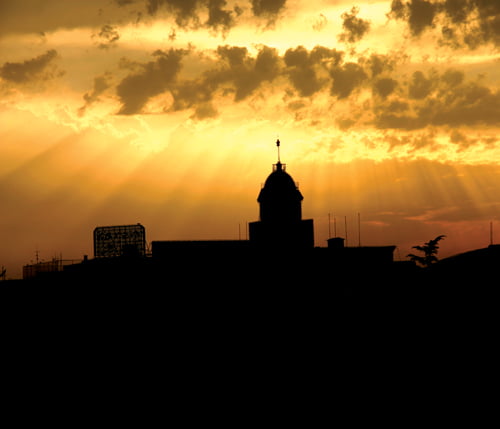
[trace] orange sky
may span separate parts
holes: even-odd
[[[303,218],[314,218],[316,246],[325,246],[329,234],[346,235],[350,245],[397,245],[395,259],[405,259],[412,247],[445,233],[439,253],[441,257],[489,245],[491,222],[494,241],[500,242],[500,138],[500,3],[483,0],[310,1],[298,0],[90,0],[81,3],[58,0],[0,0],[0,266],[7,267],[7,277],[21,277],[21,266],[35,259],[36,250],[44,261],[60,255],[67,259],[81,259],[83,254],[93,255],[92,232],[96,226],[143,223],[147,240],[246,238],[246,223],[258,220],[257,195],[277,158],[275,140],[281,138],[281,158],[303,194]]]

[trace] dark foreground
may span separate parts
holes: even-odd
[[[19,322],[55,318],[63,325],[67,320],[89,325],[109,321],[133,321],[139,325],[150,321],[153,326],[155,319],[171,320],[172,326],[195,324],[205,325],[217,320],[231,327],[240,322],[250,326],[276,321],[306,325],[317,324],[314,331],[350,325],[399,320],[417,324],[445,318],[489,317],[497,302],[499,280],[496,271],[496,264],[486,267],[438,266],[426,270],[399,264],[389,267],[346,267],[341,271],[323,272],[307,266],[288,266],[282,260],[280,265],[269,264],[258,269],[244,271],[237,267],[223,271],[214,269],[212,264],[193,269],[177,266],[167,271],[150,260],[117,260],[108,263],[81,264],[59,273],[45,273],[32,280],[5,281],[0,283],[2,314],[9,314]]]
[[[309,271],[283,270],[283,265],[273,270],[225,273],[203,269],[189,271],[182,268],[172,273],[135,270],[129,261],[115,270],[88,271],[27,281],[2,282],[0,302],[3,327],[3,372],[15,381],[7,387],[11,396],[25,394],[27,390],[51,401],[72,416],[85,419],[97,407],[126,418],[128,422],[147,422],[149,412],[168,411],[166,419],[179,418],[191,422],[260,422],[271,419],[289,420],[306,426],[329,421],[427,421],[437,414],[460,415],[461,421],[478,422],[478,414],[471,409],[477,399],[483,408],[489,402],[481,393],[496,369],[496,343],[498,320],[497,279],[482,271],[479,277],[475,271],[352,271],[350,277],[333,275],[313,276]],[[463,404],[465,412],[453,409]]]

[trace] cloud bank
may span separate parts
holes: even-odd
[[[441,33],[442,41],[456,48],[466,46],[470,49],[474,49],[483,44],[491,44],[496,47],[500,46],[500,2],[487,0],[392,0],[391,9],[388,16],[392,19],[404,21],[413,37],[418,37],[428,30],[435,29]]]
[[[60,74],[55,66],[54,61],[58,55],[56,50],[52,49],[44,53],[39,55],[34,58],[25,60],[21,62],[5,62],[0,68],[0,77],[5,81],[16,84],[22,84],[37,81],[49,80]]]

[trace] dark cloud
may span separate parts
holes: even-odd
[[[116,92],[122,104],[119,114],[140,113],[151,97],[168,93],[169,104],[163,107],[164,112],[192,110],[194,119],[212,118],[218,115],[217,101],[220,97],[231,98],[236,104],[256,95],[262,95],[273,88],[267,84],[279,80],[282,89],[293,102],[288,104],[288,110],[294,114],[300,113],[300,118],[307,119],[308,112],[305,106],[311,106],[310,98],[327,90],[332,98],[340,102],[349,101],[350,111],[336,118],[343,128],[362,124],[384,129],[416,130],[428,127],[454,127],[466,125],[500,126],[500,92],[475,81],[467,80],[463,71],[450,69],[439,72],[435,70],[417,70],[409,75],[401,74],[399,67],[404,66],[405,57],[398,54],[374,55],[359,58],[359,62],[344,62],[344,52],[320,46],[309,50],[302,46],[288,49],[281,57],[275,48],[261,45],[256,54],[251,54],[246,47],[223,45],[217,48],[214,58],[203,56],[203,69],[192,78],[182,78],[180,72],[184,58],[191,54],[185,63],[199,60],[194,51],[178,50],[156,51],[154,61],[140,63],[123,60],[121,65],[130,72],[117,86]],[[107,90],[108,80],[102,77],[94,82],[94,90],[84,96],[87,105],[95,102],[103,91]],[[366,90],[361,100],[358,95],[362,89]]]
[[[413,36],[419,36],[427,29],[436,27],[440,29],[442,43],[456,48],[466,46],[473,49],[483,44],[491,43],[496,46],[500,46],[500,2],[495,0],[393,0],[388,17],[393,19],[405,21],[408,25],[410,32]]]
[[[220,82],[208,73],[205,76],[191,80],[186,80],[179,82],[173,87],[171,91],[173,98],[173,104],[165,109],[167,111],[178,111],[188,109],[193,107],[197,109],[202,105],[201,111],[206,111],[211,102]],[[215,114],[215,108],[213,108],[211,112]],[[195,116],[200,119],[200,114]]]
[[[122,59],[121,66],[132,72],[118,85],[117,93],[122,103],[121,114],[139,113],[150,98],[163,93],[170,93],[171,104],[164,106],[164,111],[179,111],[191,109],[195,112],[193,117],[199,119],[216,116],[217,112],[215,97],[231,97],[234,102],[240,102],[258,93],[266,83],[271,83],[280,78],[280,84],[286,85],[283,89],[290,98],[295,98],[295,107],[301,103],[301,98],[310,98],[328,88],[331,96],[339,100],[351,98],[355,102],[357,90],[363,87],[371,90],[374,96],[378,98],[376,115],[384,126],[392,126],[391,116],[384,122],[385,115],[395,113],[386,110],[388,105],[394,102],[394,94],[413,100],[408,93],[403,94],[404,89],[411,87],[411,93],[415,100],[417,95],[425,98],[421,82],[431,78],[417,74],[413,82],[399,82],[392,74],[399,57],[395,55],[373,55],[367,58],[361,58],[359,63],[350,62],[344,63],[344,52],[318,45],[309,50],[302,46],[288,49],[281,57],[275,48],[261,46],[255,55],[250,54],[247,47],[224,45],[218,47],[213,58],[204,57],[203,71],[189,80],[177,75],[181,65],[181,55],[176,55],[167,61],[163,51],[157,61],[143,64]],[[345,118],[345,124],[355,124],[369,107],[357,108],[357,118]],[[443,76],[443,82],[455,82],[460,78],[451,72]],[[412,109],[406,114],[417,115]],[[199,61],[193,56],[190,60]],[[401,127],[409,127],[405,123]]]
[[[147,0],[146,7],[148,13],[152,15],[156,14],[162,7],[174,15],[176,24],[181,27],[191,26],[196,27],[204,26],[216,30],[220,30],[226,32],[236,24],[235,18],[243,13],[243,7],[236,5],[233,10],[227,9],[227,0]],[[280,13],[285,7],[286,0],[248,0],[242,4],[250,4],[253,15],[267,20],[268,25],[273,25]],[[202,12],[208,12],[208,19],[202,23],[200,16]]]
[[[236,23],[236,17],[242,14],[243,11],[241,7],[235,6],[233,10],[227,9],[227,0],[146,0],[146,10],[149,15],[156,15],[162,10],[173,15],[176,23],[179,27],[198,28],[205,27],[215,31],[220,31],[224,34],[228,32]],[[209,16],[203,23],[201,18],[205,13]]]
[[[191,24],[195,26],[199,26],[199,19],[197,9],[206,3],[204,0],[147,0],[146,3],[147,12],[151,15],[155,15],[161,7],[163,7],[174,15],[177,25],[183,27]]]
[[[424,105],[419,112],[422,117],[430,119],[427,121],[434,125],[448,125],[452,126],[467,125],[475,125],[500,126],[500,91],[493,91],[490,89],[473,82],[458,85],[455,90],[436,102],[429,102]]]
[[[414,35],[419,35],[424,29],[433,25],[433,21],[437,10],[436,6],[432,2],[424,0],[412,0],[408,6],[408,22],[411,30]]]
[[[364,66],[367,72],[374,78],[385,72],[392,72],[398,62],[404,61],[404,55],[402,56],[399,54],[388,54],[384,55],[380,54],[371,54],[369,58],[361,57],[359,58],[358,62]]]
[[[420,130],[410,133],[406,133],[386,134],[386,140],[389,145],[391,150],[399,146],[408,146],[415,150],[426,148],[428,149],[436,146],[436,134],[434,130]]]
[[[58,29],[92,27],[96,28],[111,27],[130,22],[134,23],[147,17],[154,17],[160,14],[166,14],[173,17],[176,23],[180,27],[196,28],[205,27],[215,31],[225,32],[235,25],[235,18],[241,14],[243,9],[237,5],[233,9],[227,8],[227,0],[87,0],[83,1],[51,0],[33,0],[9,1],[1,0],[0,5],[0,35],[11,33],[36,33],[53,31]],[[251,8],[250,0],[241,0]],[[100,35],[105,38],[109,36],[113,38],[111,34]],[[265,5],[263,9],[263,13],[269,8]]]
[[[450,69],[440,74],[434,71],[427,73],[420,71],[414,72],[408,84],[408,94],[399,91],[397,95],[388,94],[387,99],[380,103],[376,103],[373,109],[375,125],[380,128],[388,128],[412,130],[432,126],[439,126],[450,127],[483,125],[496,127],[500,125],[500,91],[491,89],[474,81],[466,81],[462,72]],[[398,86],[403,86],[405,82],[400,82]]]
[[[235,21],[233,12],[223,9],[223,7],[227,5],[225,0],[210,0],[208,4],[208,9],[209,15],[206,24],[209,28],[212,28],[216,30],[221,29],[223,33],[227,32],[229,29],[235,25]]]
[[[446,0],[439,3],[442,12],[443,22],[442,28],[443,38],[447,41],[451,41],[453,46],[460,46],[465,45],[472,49],[477,47],[482,44],[491,43],[496,46],[500,46],[500,2],[491,0]]]
[[[480,145],[488,146],[497,144],[497,138],[494,136],[482,135],[482,132],[479,136],[477,135],[470,135],[466,133],[464,129],[453,128],[450,133],[449,137],[449,141],[457,146],[459,150],[465,150],[472,146]]]
[[[290,79],[293,85],[298,91],[301,96],[310,96],[321,88],[324,83],[317,76],[313,67],[309,60],[309,53],[304,47],[300,46],[295,49],[288,49],[284,56],[284,61],[288,68]]]
[[[279,77],[288,77],[293,88],[298,92],[301,97],[308,97],[314,94],[331,81],[328,71],[333,67],[338,67],[344,54],[336,50],[318,46],[309,51],[301,46],[286,51],[281,58],[276,49],[265,46],[260,47],[256,56],[252,56],[245,47],[224,45],[217,48],[217,57],[209,68],[200,74],[197,78],[176,82],[170,90],[173,97],[173,103],[167,110],[177,111],[196,107],[201,105],[210,107],[209,113],[213,114],[211,103],[216,93],[225,96],[232,95],[235,102],[240,102],[255,94],[267,82],[272,82]]]
[[[259,16],[274,16],[278,14],[282,11],[285,6],[287,0],[251,0],[252,8],[254,15]]]
[[[102,49],[107,49],[115,44],[120,38],[117,28],[111,25],[107,24],[103,26],[98,34],[93,36],[99,39],[98,47]]]
[[[88,0],[82,2],[62,0],[30,0],[14,1],[0,0],[0,36],[13,33],[48,33],[59,29],[116,27],[116,26],[166,15],[172,17],[178,27],[191,29],[206,28],[214,32],[220,32],[224,35],[237,24],[237,18],[245,12],[265,22],[266,27],[271,27],[280,16],[281,12],[285,9],[286,0],[241,0],[229,2],[225,0]],[[105,47],[113,36],[105,32],[103,42]]]
[[[5,80],[14,83],[21,84],[33,81],[47,80],[55,77],[61,74],[54,65],[54,61],[57,56],[57,51],[52,49],[32,59],[26,60],[22,62],[5,62],[0,69],[0,77]]]
[[[467,149],[469,147],[474,145],[478,142],[477,139],[473,139],[468,137],[462,132],[457,129],[453,129],[450,134],[449,137],[450,142],[457,145],[458,146],[463,149]]]
[[[95,102],[98,98],[105,90],[109,88],[108,76],[102,75],[104,76],[99,76],[94,79],[94,85],[93,89],[90,93],[86,93],[83,97],[87,104]]]
[[[339,65],[342,61],[344,56],[344,52],[322,46],[315,46],[311,51],[309,57],[311,61],[315,64],[323,64],[326,66],[335,66]]]
[[[221,60],[227,63],[228,67],[225,67],[215,73],[215,78],[225,82],[229,82],[234,86],[235,96],[235,101],[240,101],[252,94],[264,81],[271,81],[280,74],[279,57],[276,49],[265,46],[261,48],[255,59],[249,56],[246,48],[224,46],[218,48],[217,52]]]
[[[463,82],[464,78],[464,74],[463,72],[458,70],[449,69],[445,71],[441,77],[441,80],[444,85],[449,87],[451,88],[455,87],[459,85]]]
[[[217,56],[199,76],[192,79],[167,79],[166,83],[155,85],[150,92],[152,96],[168,90],[172,96],[173,100],[171,106],[165,106],[165,111],[179,111],[189,109],[194,109],[194,118],[201,119],[217,116],[217,110],[213,103],[214,95],[219,94],[226,96],[232,94],[235,102],[240,102],[255,93],[264,82],[270,82],[280,75],[283,67],[276,49],[265,46],[261,47],[255,57],[251,56],[245,47],[231,46],[226,45],[217,47]],[[136,79],[141,82],[147,78],[151,72],[143,73],[136,73],[128,78],[130,87]],[[145,95],[137,100],[141,102],[135,104],[141,109],[150,97]],[[137,112],[137,108],[133,108],[132,113]],[[151,69],[151,63],[145,69]]]
[[[433,80],[425,77],[424,73],[421,71],[417,71],[412,74],[412,79],[409,85],[409,89],[408,93],[410,98],[417,99],[422,99],[428,96],[431,92],[433,88]]]
[[[355,63],[349,62],[339,66],[332,67],[330,74],[333,79],[333,83],[331,89],[331,94],[340,99],[348,97],[349,95],[367,79],[367,75],[361,66]]]
[[[341,16],[343,22],[342,26],[344,31],[338,36],[339,41],[344,42],[353,43],[361,40],[364,35],[369,31],[370,27],[370,22],[357,17],[359,11],[359,7],[352,7],[351,12],[344,12]]]
[[[84,94],[83,98],[84,98],[85,103],[78,111],[79,115],[83,115],[88,107],[99,100],[100,95],[104,93],[110,86],[110,74],[106,74],[94,78],[93,90]]]
[[[393,18],[407,21],[412,35],[419,36],[425,28],[432,26],[437,10],[436,4],[431,1],[423,0],[412,0],[408,1],[398,0],[393,0],[391,4],[391,9],[388,16]]]
[[[166,52],[160,50],[153,52],[156,60],[140,65],[140,71],[129,75],[123,79],[117,87],[117,94],[122,104],[119,114],[131,114],[140,113],[143,108],[150,98],[162,93],[171,88],[182,66],[182,58],[186,55],[187,51],[182,49],[171,49]]]
[[[217,117],[218,113],[217,109],[216,109],[212,103],[208,102],[209,103],[204,103],[197,105],[194,113],[192,116],[192,118],[201,120],[206,119]]]
[[[425,122],[423,121],[415,115],[405,113],[401,114],[394,113],[387,111],[381,109],[379,112],[376,112],[376,116],[373,122],[377,128],[386,129],[395,129],[414,130],[425,127]],[[405,105],[402,102],[401,105]]]
[[[461,24],[467,21],[469,14],[473,11],[475,2],[468,0],[447,0],[439,2],[442,9],[450,19],[452,23],[457,24]]]
[[[286,0],[251,0],[252,10],[253,14],[257,17],[263,18],[267,20],[266,28],[269,28],[273,26],[278,18],[280,13],[285,9]]]
[[[310,96],[321,89],[328,81],[328,75],[320,76],[321,71],[326,69],[327,64],[338,65],[342,59],[343,53],[336,50],[318,46],[314,47],[309,53],[302,45],[295,48],[291,48],[286,51],[283,58],[286,66],[286,71],[294,88],[298,91],[301,96]]]
[[[385,98],[391,94],[395,89],[397,87],[398,83],[397,81],[391,78],[380,78],[376,80],[375,80],[373,84],[373,87],[374,93],[384,98]]]

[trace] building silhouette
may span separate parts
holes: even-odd
[[[214,336],[223,331],[223,347],[230,350],[236,338],[257,338],[263,353],[268,353],[268,345],[278,344],[286,334],[295,348],[297,335],[331,350],[332,345],[342,353],[363,342],[363,336],[368,330],[377,344],[382,332],[396,332],[394,344],[427,322],[431,336],[445,309],[446,319],[456,320],[467,306],[470,316],[481,299],[492,297],[495,290],[500,250],[498,246],[440,261],[429,269],[422,269],[410,261],[393,261],[395,246],[346,246],[344,237],[330,237],[324,247],[315,245],[313,219],[302,219],[303,196],[279,158],[258,194],[259,220],[250,223],[248,240],[153,240],[150,249],[145,247],[145,229],[140,224],[97,227],[94,233],[94,257],[70,265],[48,264],[27,268],[30,278],[2,286],[3,302],[16,310],[16,322],[22,313],[30,318],[30,329],[49,316],[55,317],[55,324],[67,330],[65,338],[75,336],[75,331],[86,332],[90,326],[103,343],[109,343],[121,328],[128,344],[131,331],[148,338],[150,343],[172,346],[171,335],[178,335],[188,344],[193,344],[201,334],[208,347],[192,350],[196,358],[211,347]],[[360,366],[365,364],[367,347],[359,350]],[[339,345],[339,338],[352,338],[347,346]]]
[[[249,222],[249,240],[213,240],[191,241],[152,241],[152,254],[154,259],[172,259],[181,254],[185,256],[189,253],[199,258],[212,259],[215,254],[217,258],[223,255],[225,260],[234,259],[241,260],[242,255],[246,258],[246,262],[251,262],[252,257],[273,252],[275,259],[284,253],[288,255],[299,252],[302,257],[305,250],[312,250],[314,246],[314,228],[312,219],[302,220],[302,203],[303,197],[292,177],[286,171],[286,164],[282,164],[278,158],[278,162],[273,167],[257,197],[259,205],[259,221]],[[278,139],[277,143],[278,149],[280,143]]]
[[[344,237],[332,237],[327,240],[327,246],[314,246],[314,219],[302,219],[302,203],[304,198],[292,176],[286,170],[286,164],[281,163],[279,152],[280,142],[277,139],[278,159],[257,195],[259,207],[259,220],[249,223],[249,238],[244,240],[151,240],[151,248],[146,251],[145,229],[141,224],[98,227],[94,230],[94,259],[86,258],[80,263],[63,267],[64,277],[85,283],[101,280],[109,282],[147,282],[163,284],[203,284],[214,282],[221,284],[237,284],[243,282],[259,285],[269,284],[280,285],[300,282],[304,284],[319,283],[347,287],[359,282],[358,273],[372,273],[379,281],[390,282],[399,276],[403,270],[414,268],[415,264],[399,264],[394,262],[393,253],[397,246],[365,246],[349,247],[344,245]],[[43,273],[46,279],[50,273]]]
[[[259,219],[249,223],[249,238],[244,240],[152,240],[151,245],[151,256],[133,259],[132,241],[128,240],[127,255],[123,254],[124,270],[129,277],[136,263],[141,277],[158,281],[176,278],[188,283],[213,281],[228,284],[244,281],[256,284],[280,284],[301,281],[305,284],[316,281],[330,283],[337,275],[341,277],[362,269],[390,276],[395,266],[393,255],[396,246],[368,246],[346,247],[342,237],[328,238],[326,247],[314,246],[314,220],[302,218],[302,203],[304,198],[298,186],[281,161],[279,153],[280,141],[277,139],[278,159],[257,195],[259,207]],[[120,264],[116,258],[102,258],[97,251],[93,261],[87,261],[85,268],[98,267],[99,275],[106,275],[107,267],[113,267],[111,277],[122,276]],[[108,227],[105,231],[123,231],[124,227]],[[143,249],[138,248],[134,255],[141,255]],[[351,276],[342,281],[354,281]]]
[[[249,237],[251,242],[260,248],[277,248],[310,249],[314,247],[314,228],[312,219],[302,220],[302,203],[303,197],[292,177],[286,171],[286,164],[282,164],[278,156],[278,162],[273,165],[273,170],[266,180],[258,196],[260,220],[249,224]],[[281,143],[277,139],[277,147]]]

